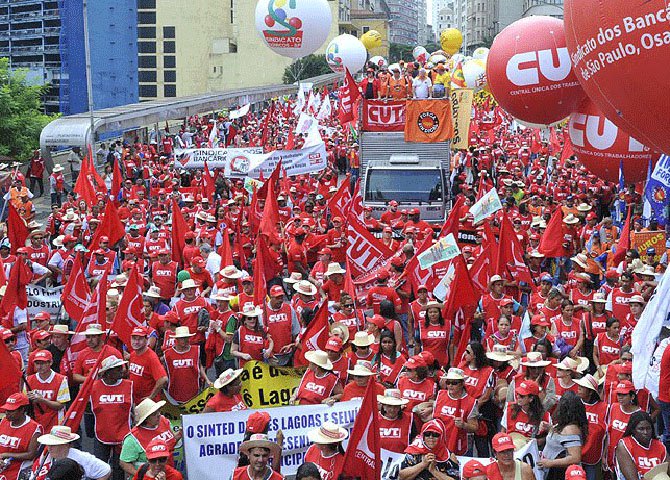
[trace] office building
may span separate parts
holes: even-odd
[[[563,19],[563,0],[525,0],[523,8],[523,17],[526,17],[536,15],[540,15],[551,16],[556,18]]]
[[[386,0],[390,13],[391,18],[390,31],[390,37],[391,43],[395,43],[416,46],[419,38],[418,31],[418,4],[417,0]]]
[[[369,51],[370,57],[379,55],[388,58],[390,45],[389,39],[390,17],[390,10],[385,0],[358,0],[358,5],[351,12],[351,21],[356,30],[356,34],[359,38],[368,31],[374,30],[380,33],[382,41],[381,46],[373,49]]]

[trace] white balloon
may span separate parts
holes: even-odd
[[[375,56],[368,60],[379,67],[384,67],[388,66],[388,62],[384,57],[380,56]]]
[[[440,62],[445,62],[446,64],[447,59],[445,55],[439,54],[434,54],[428,58],[429,62],[436,64]]]
[[[428,57],[428,53],[425,47],[421,46],[418,46],[413,49],[413,56],[414,60],[421,62],[425,62]]]
[[[470,60],[462,64],[463,73],[467,87],[477,90],[483,88],[486,84],[486,69],[482,61]]]
[[[452,54],[451,60],[453,65],[455,66],[459,63],[457,62],[461,62],[465,61],[465,56],[461,54],[457,53],[453,55]]]
[[[363,44],[359,39],[349,34],[343,34],[334,38],[329,44],[326,49],[326,59],[328,64],[333,71],[337,73],[343,73],[346,67],[352,75],[362,69],[365,65],[367,58],[367,50]]]
[[[296,59],[306,56],[314,52],[323,45],[329,34],[332,20],[331,10],[327,0],[311,0],[307,1],[285,0],[280,0],[281,7],[276,6],[277,0],[259,0],[256,6],[255,15],[256,30],[269,48],[280,55]]]
[[[474,51],[472,55],[474,59],[485,60],[487,59],[489,53],[489,49],[485,47],[479,47]]]

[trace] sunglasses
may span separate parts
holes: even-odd
[[[354,306],[354,304],[343,304],[342,307],[347,308],[353,308]]]
[[[424,438],[439,438],[440,436],[440,434],[435,432],[426,432],[423,434]]]
[[[167,457],[159,457],[161,458],[156,458],[148,460],[148,462],[153,464],[160,463],[166,463],[168,459]]]
[[[460,385],[461,383],[461,381],[446,381],[445,384],[448,385],[453,385],[451,386]]]

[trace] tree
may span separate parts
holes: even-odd
[[[10,71],[8,58],[0,58],[0,155],[4,155],[21,160],[26,160],[32,157],[33,151],[39,147],[39,140],[42,129],[56,117],[43,114],[41,99],[46,92],[48,85],[29,85],[26,79],[26,72],[21,70]]]
[[[303,58],[297,60],[287,67],[284,72],[283,79],[284,84],[291,84],[299,81],[303,79],[314,77],[326,74],[332,73],[324,55],[317,55],[311,54]]]
[[[395,63],[401,60],[408,61],[413,61],[413,56],[412,54],[414,47],[410,45],[394,43],[391,42],[389,52],[389,63]]]

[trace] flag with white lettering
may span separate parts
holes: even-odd
[[[351,275],[355,278],[365,274],[382,262],[393,256],[394,252],[385,245],[370,232],[357,216],[353,208],[348,215],[347,240],[347,250],[346,254],[350,261],[351,269]]]
[[[382,467],[381,454],[381,446],[376,393],[376,385],[374,381],[369,380],[361,406],[353,426],[345,455],[342,473],[346,476],[358,477],[362,480],[380,480]],[[338,478],[337,474],[332,478]]]
[[[339,109],[338,114],[341,125],[351,122],[355,119],[355,106],[357,101],[361,96],[357,86],[349,70],[345,68],[345,81],[344,86],[338,89],[339,97]]]

